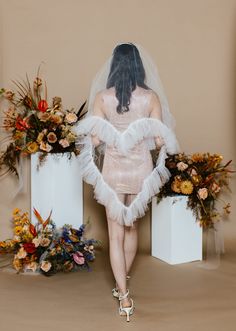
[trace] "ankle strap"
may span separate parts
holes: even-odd
[[[123,295],[120,294],[119,296],[119,300],[121,300],[127,297],[129,293],[129,289],[127,289],[127,292]]]

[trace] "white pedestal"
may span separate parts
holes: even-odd
[[[177,196],[173,197],[165,197],[160,203],[156,204],[156,197],[153,197],[152,202],[152,242],[151,255],[164,261],[170,264],[177,264],[189,262],[197,260],[202,260],[202,229],[193,214],[191,209],[187,209],[187,196]]]
[[[39,153],[31,154],[31,218],[33,223],[36,224],[36,218],[33,212],[33,208],[35,207],[43,218],[45,220],[48,216],[52,208],[52,214],[51,218],[59,228],[65,224],[70,224],[77,228],[83,223],[83,182],[78,169],[78,160],[74,154],[70,160],[66,154],[48,154],[44,163],[37,168]]]

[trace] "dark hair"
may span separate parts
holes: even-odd
[[[106,88],[115,87],[116,95],[119,102],[117,108],[117,112],[121,113],[129,111],[130,98],[132,92],[137,86],[149,89],[147,85],[144,83],[145,79],[145,72],[143,64],[138,50],[136,46],[131,43],[124,43],[116,46],[113,52],[113,57],[111,63],[110,72],[107,81]]]

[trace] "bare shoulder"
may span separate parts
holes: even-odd
[[[157,118],[161,120],[162,118],[162,111],[160,99],[158,95],[155,91],[151,90],[150,91],[150,96],[149,111],[150,117],[152,117]]]
[[[160,105],[160,99],[158,95],[154,90],[150,89],[149,91],[150,97],[150,104],[155,105]]]

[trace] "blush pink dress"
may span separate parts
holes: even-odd
[[[120,152],[113,146],[106,146],[102,170],[102,174],[105,181],[117,194],[138,194],[141,190],[144,179],[153,171],[153,163],[150,151],[147,147],[146,143],[143,141],[133,147],[128,155],[125,155]],[[122,114],[117,113],[116,108],[118,101],[116,97],[114,88],[104,90],[103,95],[103,105],[106,119],[118,130],[122,132],[133,122],[136,120],[149,117],[149,104],[151,95],[151,91],[139,88],[132,92],[129,108],[129,111]]]

